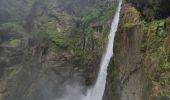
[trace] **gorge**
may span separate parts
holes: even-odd
[[[170,0],[0,0],[0,100],[170,100],[170,17],[170,11],[168,10],[170,7]]]

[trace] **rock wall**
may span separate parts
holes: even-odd
[[[97,38],[93,35],[93,30],[89,27],[89,17],[91,22],[96,21],[94,22],[100,21],[96,18],[102,12],[94,13],[96,15],[91,15],[89,14],[82,18],[81,18],[84,14],[91,12],[89,9],[96,9],[92,11],[99,11],[102,9],[97,9],[95,5],[98,5],[96,0],[70,0],[49,0],[0,0],[0,100],[53,100],[58,99],[66,96],[65,92],[71,92],[69,91],[65,91],[68,84],[81,84],[82,86],[80,90],[86,91],[85,87],[91,86],[94,82],[99,68],[100,60],[105,43],[109,27],[102,30]],[[105,21],[111,19],[114,6],[109,8],[106,8],[110,6],[105,3],[99,3],[101,7],[109,9],[110,13],[109,11],[105,16],[100,15],[103,17],[99,20]]]
[[[110,64],[108,72],[109,73],[105,95],[106,100],[146,100],[169,100],[170,95],[169,88],[170,83],[169,78],[170,69],[169,52],[169,28],[169,18],[167,18],[169,15],[169,11],[165,10],[169,8],[169,4],[168,0],[164,6],[162,4],[164,0],[159,1],[159,0],[150,1],[150,0],[145,1],[139,0],[137,1],[133,0],[129,0],[123,3],[121,14],[118,32],[117,31],[114,47],[114,56]],[[157,15],[159,12],[159,16]]]

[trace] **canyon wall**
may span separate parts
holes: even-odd
[[[53,100],[61,98],[66,96],[68,92],[73,92],[66,89],[68,84],[74,87],[76,85],[80,91],[80,92],[85,91],[81,94],[86,94],[86,89],[93,84],[96,78],[98,71],[102,53],[107,39],[107,36],[115,6],[107,1],[89,0],[27,0],[0,0],[0,100]],[[102,27],[99,32],[95,29],[100,27]]]
[[[114,55],[110,64],[108,72],[109,72],[107,85],[105,95],[106,100],[165,100],[169,100],[170,96],[170,76],[169,78],[170,72],[170,60],[169,56],[170,54],[169,49],[170,44],[169,37],[169,19],[168,17],[170,13],[169,11],[170,3],[168,0],[128,0],[124,2],[123,7],[121,13],[119,28],[116,35],[115,39],[114,50]]]

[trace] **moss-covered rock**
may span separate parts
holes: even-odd
[[[56,26],[54,23],[50,23],[48,24],[47,25],[47,33],[51,41],[52,41],[57,45],[64,45],[64,39],[65,41],[64,36],[63,34],[59,32],[59,28],[58,30]]]
[[[168,100],[169,96],[169,73],[170,69],[169,54],[169,18],[160,20],[154,20],[155,16],[151,11],[146,11],[149,9],[145,9],[141,12],[148,12],[148,16],[142,17],[141,14],[133,5],[125,3],[123,6],[121,14],[118,32],[117,31],[114,47],[114,56],[110,65],[109,70],[108,81],[112,81],[109,83],[107,83],[107,89],[112,88],[116,91],[111,91],[111,93],[115,95],[110,97],[116,99],[120,100],[124,100],[128,98],[127,97],[131,100]],[[136,7],[141,5],[140,0],[132,2]],[[153,17],[152,21],[148,22],[143,18],[149,18],[149,16]],[[139,5],[136,4],[135,2],[139,3]],[[114,85],[117,85],[116,89]],[[105,93],[109,94],[109,92]]]

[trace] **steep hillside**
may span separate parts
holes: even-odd
[[[113,98],[117,100],[169,100],[170,98],[170,60],[169,56],[170,54],[170,50],[169,45],[170,47],[169,34],[170,33],[169,26],[169,19],[168,17],[170,13],[168,10],[170,6],[170,2],[167,0],[128,0],[124,2],[124,4],[121,13],[121,17],[117,34],[115,42],[114,51],[114,56],[111,63],[110,63],[108,80],[106,93],[107,100],[112,100]]]
[[[85,91],[84,87],[90,86],[94,83],[100,62],[101,55],[106,41],[106,37],[108,32],[112,17],[114,11],[115,3],[111,2],[95,0],[27,0],[0,0],[0,100],[52,100],[60,98],[65,97],[66,87],[67,83],[72,84],[77,84],[77,82],[83,86],[82,89]]]

